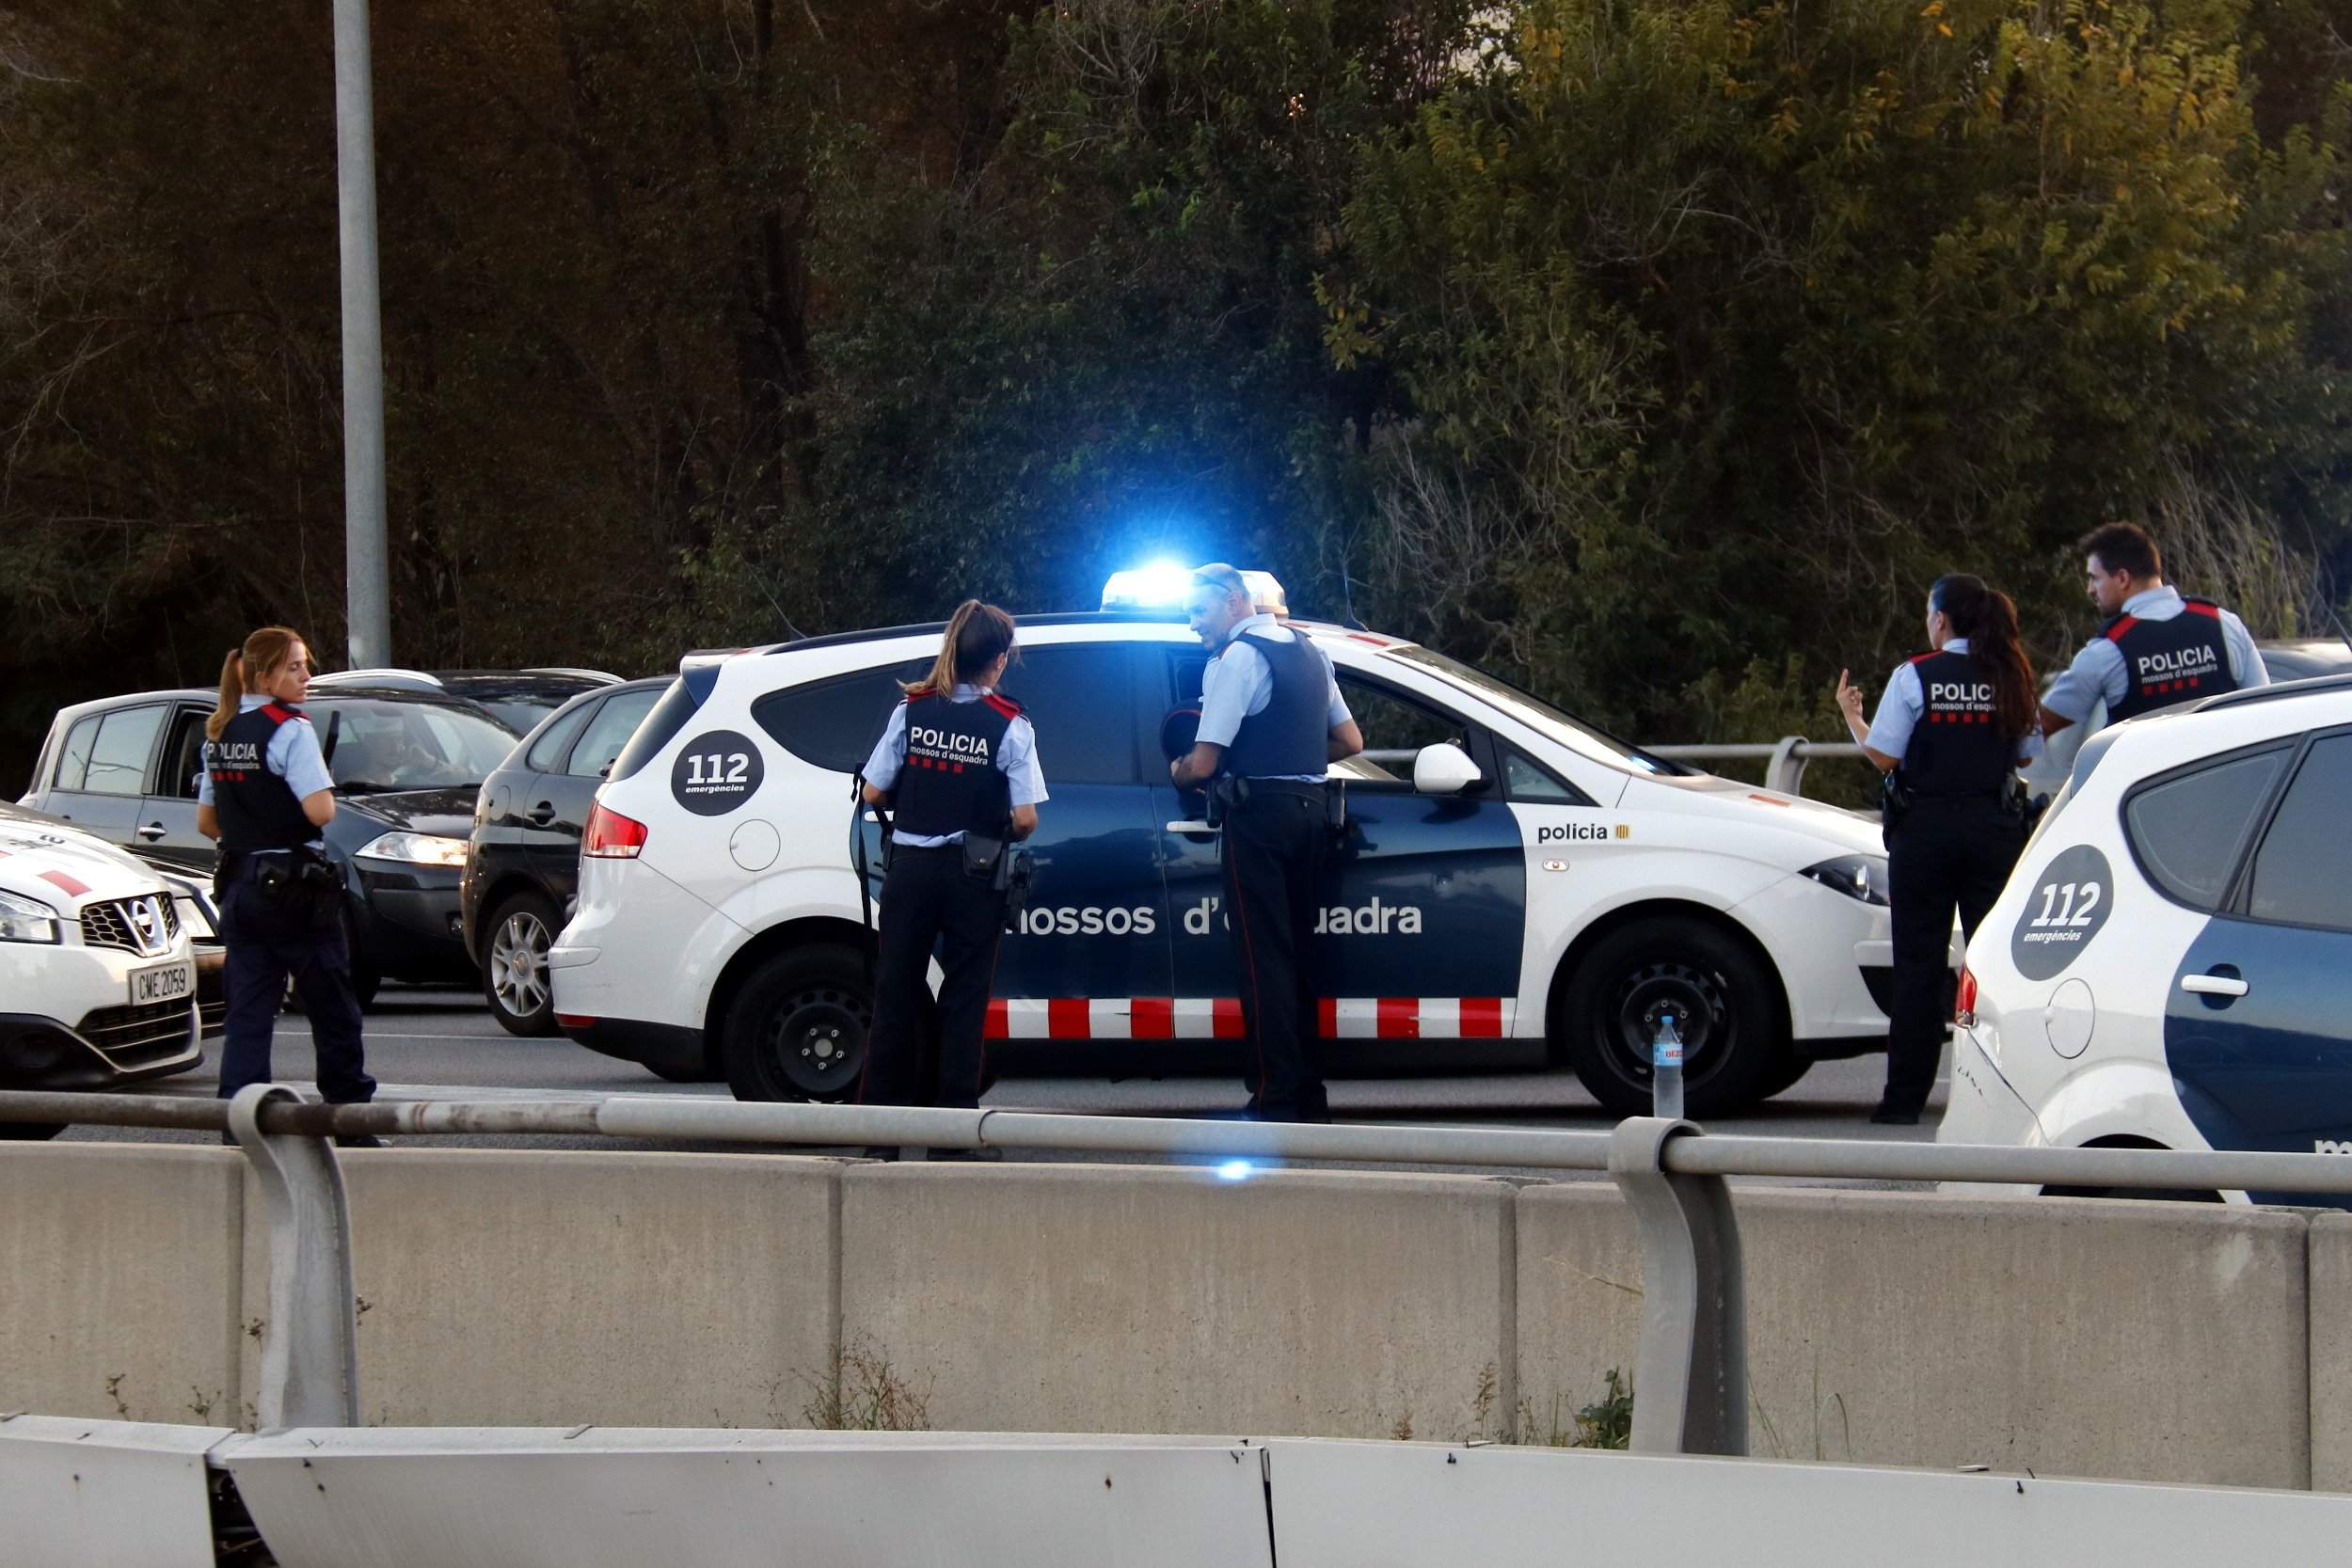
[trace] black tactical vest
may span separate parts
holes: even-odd
[[[2232,673],[2217,605],[2201,598],[2185,598],[2183,613],[2165,621],[2145,620],[2122,613],[2104,625],[2102,632],[2122,654],[2127,685],[2122,700],[2109,708],[2110,722],[2136,717],[2185,701],[2235,690],[2238,683]]]
[[[220,848],[228,855],[296,848],[320,837],[320,832],[304,815],[300,800],[284,778],[267,769],[267,750],[281,724],[307,721],[299,708],[273,703],[238,714],[204,750],[220,832]]]
[[[2020,737],[2004,733],[1997,711],[1996,689],[1990,670],[1967,653],[1944,651],[1915,657],[1910,663],[1920,683],[1925,708],[1915,726],[1900,765],[1900,782],[1917,797],[1998,796],[2013,772]]]
[[[894,790],[897,831],[922,836],[942,836],[961,832],[993,837],[1004,833],[1010,813],[1009,776],[998,766],[1005,737],[1021,710],[1015,702],[992,692],[975,701],[960,703],[927,692],[905,701],[905,759]]]
[[[1282,642],[1245,633],[1233,641],[1248,643],[1265,658],[1273,680],[1266,706],[1255,715],[1245,715],[1222,758],[1221,772],[1233,777],[1268,777],[1323,775],[1328,767],[1328,689],[1323,656],[1298,633]]]

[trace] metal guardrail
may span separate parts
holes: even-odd
[[[270,1212],[270,1309],[264,1323],[259,1423],[262,1430],[358,1424],[358,1404],[350,1226],[333,1135],[562,1134],[853,1148],[882,1145],[1606,1171],[1626,1195],[1641,1246],[1644,1297],[1631,1447],[1648,1452],[1741,1454],[1747,1450],[1744,1307],[1739,1228],[1725,1177],[1747,1176],[2352,1195],[2352,1161],[2315,1154],[2026,1148],[1710,1135],[1688,1121],[1633,1117],[1608,1132],[1511,1129],[1272,1124],[1190,1119],[619,1097],[596,1101],[398,1101],[336,1106],[307,1101],[283,1085],[255,1085],[229,1102],[149,1096],[0,1091],[0,1121],[230,1131],[257,1170]]]
[[[1808,760],[1818,756],[1860,760],[1864,754],[1861,746],[1851,742],[1814,742],[1800,736],[1786,736],[1775,742],[1645,745],[1642,750],[1671,760],[1706,762],[1758,759],[1766,761],[1765,787],[1797,796]]]

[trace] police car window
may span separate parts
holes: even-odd
[[[1391,782],[1409,783],[1416,752],[1426,746],[1450,742],[1469,748],[1469,730],[1460,719],[1399,694],[1391,689],[1372,686],[1342,671],[1336,674],[1341,693],[1363,737],[1365,759]]]
[[[159,705],[147,705],[105,714],[89,756],[84,788],[89,792],[115,795],[138,795],[144,793],[147,768],[165,710]]]
[[[101,718],[94,716],[79,721],[69,734],[54,781],[55,787],[65,790],[79,790],[83,788],[89,756],[97,736]]]
[[[1462,687],[1509,715],[1560,739],[1587,755],[1645,773],[1665,776],[1688,776],[1700,770],[1645,752],[1487,673],[1421,646],[1406,645],[1385,650],[1391,657],[1432,672]]]
[[[540,773],[557,769],[566,749],[599,705],[592,702],[583,704],[552,725],[532,743],[524,759],[526,767]]]
[[[2143,786],[2127,800],[2123,812],[2127,840],[2143,871],[2164,894],[2190,907],[2210,910],[2218,906],[2248,832],[2283,768],[2289,752],[2282,747],[2239,755]]]
[[[2352,929],[2352,838],[2344,832],[2344,802],[2352,797],[2352,734],[2323,737],[2312,746],[2283,798],[2255,858],[2249,892],[2249,912],[2257,919],[2339,929]]]
[[[1508,798],[1516,801],[1591,806],[1595,803],[1581,791],[1561,781],[1522,753],[1507,748],[1502,751],[1502,770]]]
[[[1036,729],[1040,763],[1049,792],[1056,784],[1135,784],[1142,781],[1137,756],[1133,650],[1119,645],[1067,645],[1024,649],[1003,682],[1005,692],[1021,703]]]
[[[618,694],[602,705],[565,764],[567,774],[599,778],[615,761],[636,729],[653,706],[660,692],[650,689]]]
[[[917,680],[930,669],[930,659],[916,659],[774,691],[752,704],[753,717],[771,737],[803,760],[827,769],[847,773],[861,770],[902,693],[901,682]],[[624,764],[633,758],[638,749],[635,740],[623,752]],[[639,736],[653,722],[650,715]],[[616,763],[614,776],[625,776]]]

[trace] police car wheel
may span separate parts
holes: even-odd
[[[45,1141],[55,1137],[65,1130],[63,1124],[50,1123],[0,1122],[0,1142],[14,1141]]]
[[[493,913],[481,958],[483,993],[499,1023],[511,1034],[526,1037],[552,1036],[557,1033],[546,960],[558,924],[553,904],[536,893],[522,892],[504,899]]]
[[[1797,1054],[1792,1051],[1783,1053],[1782,1056],[1763,1077],[1755,1092],[1757,1100],[1770,1099],[1786,1091],[1804,1079],[1815,1064],[1814,1059]]]
[[[1768,979],[1753,957],[1725,936],[1694,921],[1654,919],[1637,921],[1605,936],[1581,958],[1562,999],[1563,1053],[1587,1090],[1613,1116],[1647,1115],[1652,1107],[1651,1045],[1662,1018],[1672,1012],[1684,1043],[1684,1108],[1692,1116],[1719,1115],[1756,1101],[1784,1047],[1775,1037]]]
[[[828,945],[797,950],[771,962],[745,984],[728,1010],[722,1046],[726,1081],[739,1101],[839,1101],[854,1095],[863,1070],[872,1013],[870,991],[859,958],[850,948]]]

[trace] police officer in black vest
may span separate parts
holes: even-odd
[[[860,1102],[975,1108],[981,1088],[987,1005],[1008,903],[987,847],[1001,856],[1037,829],[1037,805],[1047,799],[1032,725],[1018,705],[994,690],[1014,653],[1015,623],[1002,609],[967,599],[950,618],[936,662],[923,679],[908,687],[864,770],[863,798],[868,806],[896,806],[882,900],[873,1023],[859,1094]],[[923,1016],[928,963],[936,946],[944,972],[938,997],[939,1047],[933,1082],[923,1082]],[[967,1155],[969,1150],[936,1150],[933,1159]]]
[[[2269,683],[2266,669],[2250,634],[2237,616],[2207,599],[2184,596],[2164,581],[2158,549],[2145,531],[2125,521],[2096,528],[2081,541],[2090,596],[2106,621],[2042,699],[2041,717],[2045,736],[2087,720],[2097,702],[2106,701],[2107,722],[2117,722],[2185,701]]]
[[[1241,574],[1220,562],[1195,572],[1186,605],[1190,627],[1215,656],[1204,673],[1200,717],[1193,749],[1171,762],[1171,777],[1179,789],[1206,785],[1222,810],[1221,847],[1226,915],[1241,974],[1241,1003],[1255,1058],[1245,1069],[1250,1113],[1260,1120],[1329,1121],[1321,1067],[1318,987],[1311,944],[1331,832],[1326,799],[1327,765],[1361,751],[1361,734],[1339,692],[1327,655],[1255,606]]]
[[[1915,1125],[1932,1087],[1950,1012],[1949,939],[1956,910],[1967,938],[1995,901],[2024,847],[2026,832],[2016,768],[2040,749],[2033,673],[2021,645],[2013,603],[1976,577],[1963,574],[1939,578],[1928,595],[1927,632],[1932,650],[1897,669],[1866,732],[1862,720],[1863,696],[1841,671],[1836,699],[1855,739],[1888,780],[1885,831],[1894,956],[1894,992],[1885,1092],[1870,1119],[1879,1124]]]
[[[321,832],[336,812],[333,783],[311,723],[299,705],[306,695],[311,668],[305,640],[287,627],[258,629],[225,659],[216,708],[206,723],[205,771],[199,785],[199,830],[220,842],[215,879],[225,953],[226,1020],[218,1094],[228,1099],[248,1085],[270,1080],[274,1024],[290,975],[311,1025],[321,1093],[332,1104],[372,1101],[376,1085],[364,1067],[360,1012],[354,993],[342,919],[342,881],[325,853]],[[338,1139],[344,1147],[380,1147],[380,1140],[361,1133]]]

